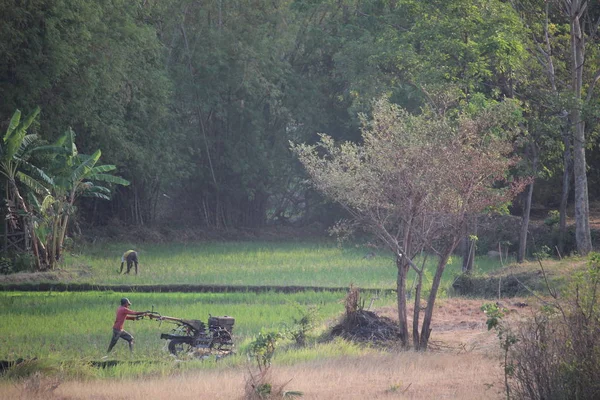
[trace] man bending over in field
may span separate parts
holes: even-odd
[[[137,252],[134,250],[127,250],[122,256],[120,269],[119,273],[121,274],[123,271],[123,267],[125,262],[127,263],[127,267],[126,274],[128,274],[132,267],[134,263],[135,265],[135,270],[136,276],[138,273],[138,259]]]
[[[113,334],[107,353],[110,353],[113,348],[119,339],[120,338],[128,342],[130,351],[133,352],[134,339],[133,336],[123,329],[125,320],[137,320],[135,316],[140,317],[147,314],[144,312],[139,312],[128,309],[131,304],[128,298],[122,298],[120,307],[117,309],[115,322],[113,326]]]

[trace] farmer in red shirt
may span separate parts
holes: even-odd
[[[117,342],[119,338],[121,338],[128,342],[130,351],[133,352],[133,348],[134,340],[133,336],[124,330],[123,329],[125,320],[135,320],[136,318],[132,316],[136,316],[139,317],[147,314],[144,312],[139,312],[128,309],[131,304],[128,298],[121,298],[121,306],[117,309],[115,322],[113,326],[113,335],[110,343],[108,349],[107,353],[109,353]]]

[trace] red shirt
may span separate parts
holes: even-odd
[[[121,306],[117,309],[115,322],[112,329],[123,330],[124,324],[126,319],[129,320],[134,320],[135,318],[128,316],[131,315],[136,315],[139,313],[128,308],[124,306]]]

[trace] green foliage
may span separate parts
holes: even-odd
[[[295,306],[299,314],[299,316],[292,317],[293,325],[287,329],[287,333],[295,342],[298,346],[302,347],[306,345],[307,336],[310,331],[314,329],[319,319],[319,308],[314,305],[302,306],[296,302]]]
[[[0,274],[4,274],[4,275],[8,274],[13,273],[13,263],[11,259],[6,257],[1,257],[0,260]]]
[[[248,349],[249,356],[255,360],[260,371],[262,371],[269,368],[279,341],[285,337],[283,333],[276,331],[263,332],[261,331],[254,340],[249,344]],[[268,388],[270,390],[270,384]]]
[[[544,223],[549,226],[554,226],[558,224],[560,218],[560,214],[558,210],[550,210],[546,219],[544,219]]]
[[[90,155],[99,147],[107,164],[117,166],[131,185],[120,190],[114,205],[99,205],[92,199],[83,199],[77,211],[90,222],[104,223],[113,211],[123,220],[143,224],[154,221],[160,215],[173,222],[208,226],[262,226],[269,219],[279,220],[331,214],[321,198],[303,184],[304,177],[288,147],[288,141],[313,142],[316,132],[327,132],[338,140],[359,140],[359,112],[369,112],[372,99],[387,94],[396,103],[417,114],[425,103],[438,103],[444,109],[456,99],[483,107],[489,98],[499,99],[522,80],[527,35],[514,10],[506,2],[477,0],[422,3],[406,0],[388,3],[369,2],[301,1],[275,3],[265,0],[236,4],[221,1],[203,4],[180,0],[169,2],[116,0],[88,3],[77,0],[63,0],[51,2],[37,1],[0,4],[0,36],[5,39],[0,47],[0,95],[0,120],[5,121],[14,109],[40,107],[45,111],[38,128],[50,142],[70,125],[79,133],[81,151]],[[456,96],[450,99],[438,94],[451,85]],[[92,197],[102,198],[103,193],[95,192]]]
[[[507,310],[499,308],[496,304],[487,303],[482,306],[481,309],[487,316],[486,324],[488,328],[488,330],[495,329],[498,327]]]
[[[550,247],[546,245],[542,245],[537,251],[533,253],[534,257],[539,260],[543,260],[547,259],[551,257],[551,251]]]
[[[69,221],[76,209],[75,202],[81,197],[92,197],[105,200],[110,200],[111,191],[109,187],[101,186],[97,182],[105,182],[110,185],[129,185],[128,181],[120,177],[108,174],[117,168],[113,165],[97,165],[101,155],[101,151],[97,150],[90,156],[78,153],[75,143],[75,133],[69,128],[53,145],[40,147],[36,151],[44,151],[47,155],[46,173],[50,177],[46,184],[48,188],[42,194],[42,203],[32,192],[28,198],[35,213],[34,220],[34,228],[42,250],[40,257],[43,264],[52,270],[61,259]]]
[[[29,272],[34,271],[35,265],[34,258],[32,254],[28,253],[16,253],[6,257],[0,257],[0,274],[9,274],[21,272]]]
[[[0,47],[0,75],[6,78],[0,85],[0,91],[3,101],[0,107],[1,120],[16,108],[33,108],[38,105],[45,111],[40,127],[45,137],[50,141],[58,136],[66,126],[74,126],[81,135],[83,152],[91,152],[100,147],[109,163],[122,166],[131,177],[135,176],[140,188],[150,187],[149,182],[164,181],[178,160],[169,150],[173,148],[174,141],[165,135],[169,121],[168,109],[171,84],[165,67],[164,50],[153,27],[150,6],[122,0],[88,3],[77,0],[62,0],[52,2],[36,1],[14,4],[4,3],[0,4],[0,14],[6,17],[0,23],[0,33],[6,39]],[[159,158],[166,161],[161,165],[155,161]],[[142,195],[141,201],[145,202],[147,197]]]
[[[503,320],[508,310],[502,309],[496,304],[492,304],[488,303],[483,305],[480,309],[485,312],[488,318],[486,322],[488,330],[495,329],[497,332],[501,347],[504,353],[503,361],[502,364],[504,372],[504,382],[507,398],[510,398],[510,387],[509,380],[514,376],[516,366],[510,356],[510,353],[515,345],[519,342],[519,338]]]
[[[34,270],[35,264],[35,260],[33,255],[29,253],[19,253],[14,256],[14,262],[13,264],[14,268],[14,272],[29,272]]]

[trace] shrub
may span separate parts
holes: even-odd
[[[23,272],[32,271],[34,266],[34,256],[29,253],[20,253],[15,256],[14,261],[14,272]]]
[[[23,272],[32,271],[34,268],[34,259],[32,254],[26,253],[13,253],[7,257],[0,257],[0,274],[10,274],[19,272]]]
[[[558,224],[560,220],[560,214],[558,210],[552,210],[550,211],[549,211],[548,215],[544,221],[545,224],[549,226],[553,226]]]
[[[575,276],[563,299],[554,294],[554,302],[547,304],[528,322],[520,326],[516,331],[511,331],[516,340],[511,344],[509,368],[506,369],[509,385],[509,394],[518,399],[600,399],[600,335],[600,305],[598,299],[600,280],[600,254],[591,253],[587,270]],[[508,329],[503,325],[504,332]]]
[[[288,382],[278,385],[272,383],[271,368],[271,361],[278,343],[284,336],[281,332],[272,331],[270,332],[261,332],[253,342],[249,346],[249,355],[256,361],[258,370],[255,374],[250,370],[245,385],[245,393],[244,398],[248,400],[279,399],[298,397],[303,396],[302,392],[296,391],[286,391],[284,389]]]
[[[270,367],[271,361],[279,341],[284,338],[283,333],[273,331],[271,332],[260,332],[257,337],[249,346],[249,356],[255,360],[260,371],[266,370]]]
[[[549,259],[551,256],[551,249],[546,245],[542,245],[539,249],[539,250],[533,253],[533,255],[536,259],[543,260]]]
[[[293,318],[293,325],[288,330],[288,335],[295,341],[297,345],[301,347],[305,346],[308,333],[314,329],[319,317],[319,312],[318,307],[313,305],[303,308],[298,304],[295,305],[300,315]]]
[[[12,260],[9,260],[11,259],[5,257],[1,257],[0,260],[0,274],[2,274],[6,275],[14,272]]]

